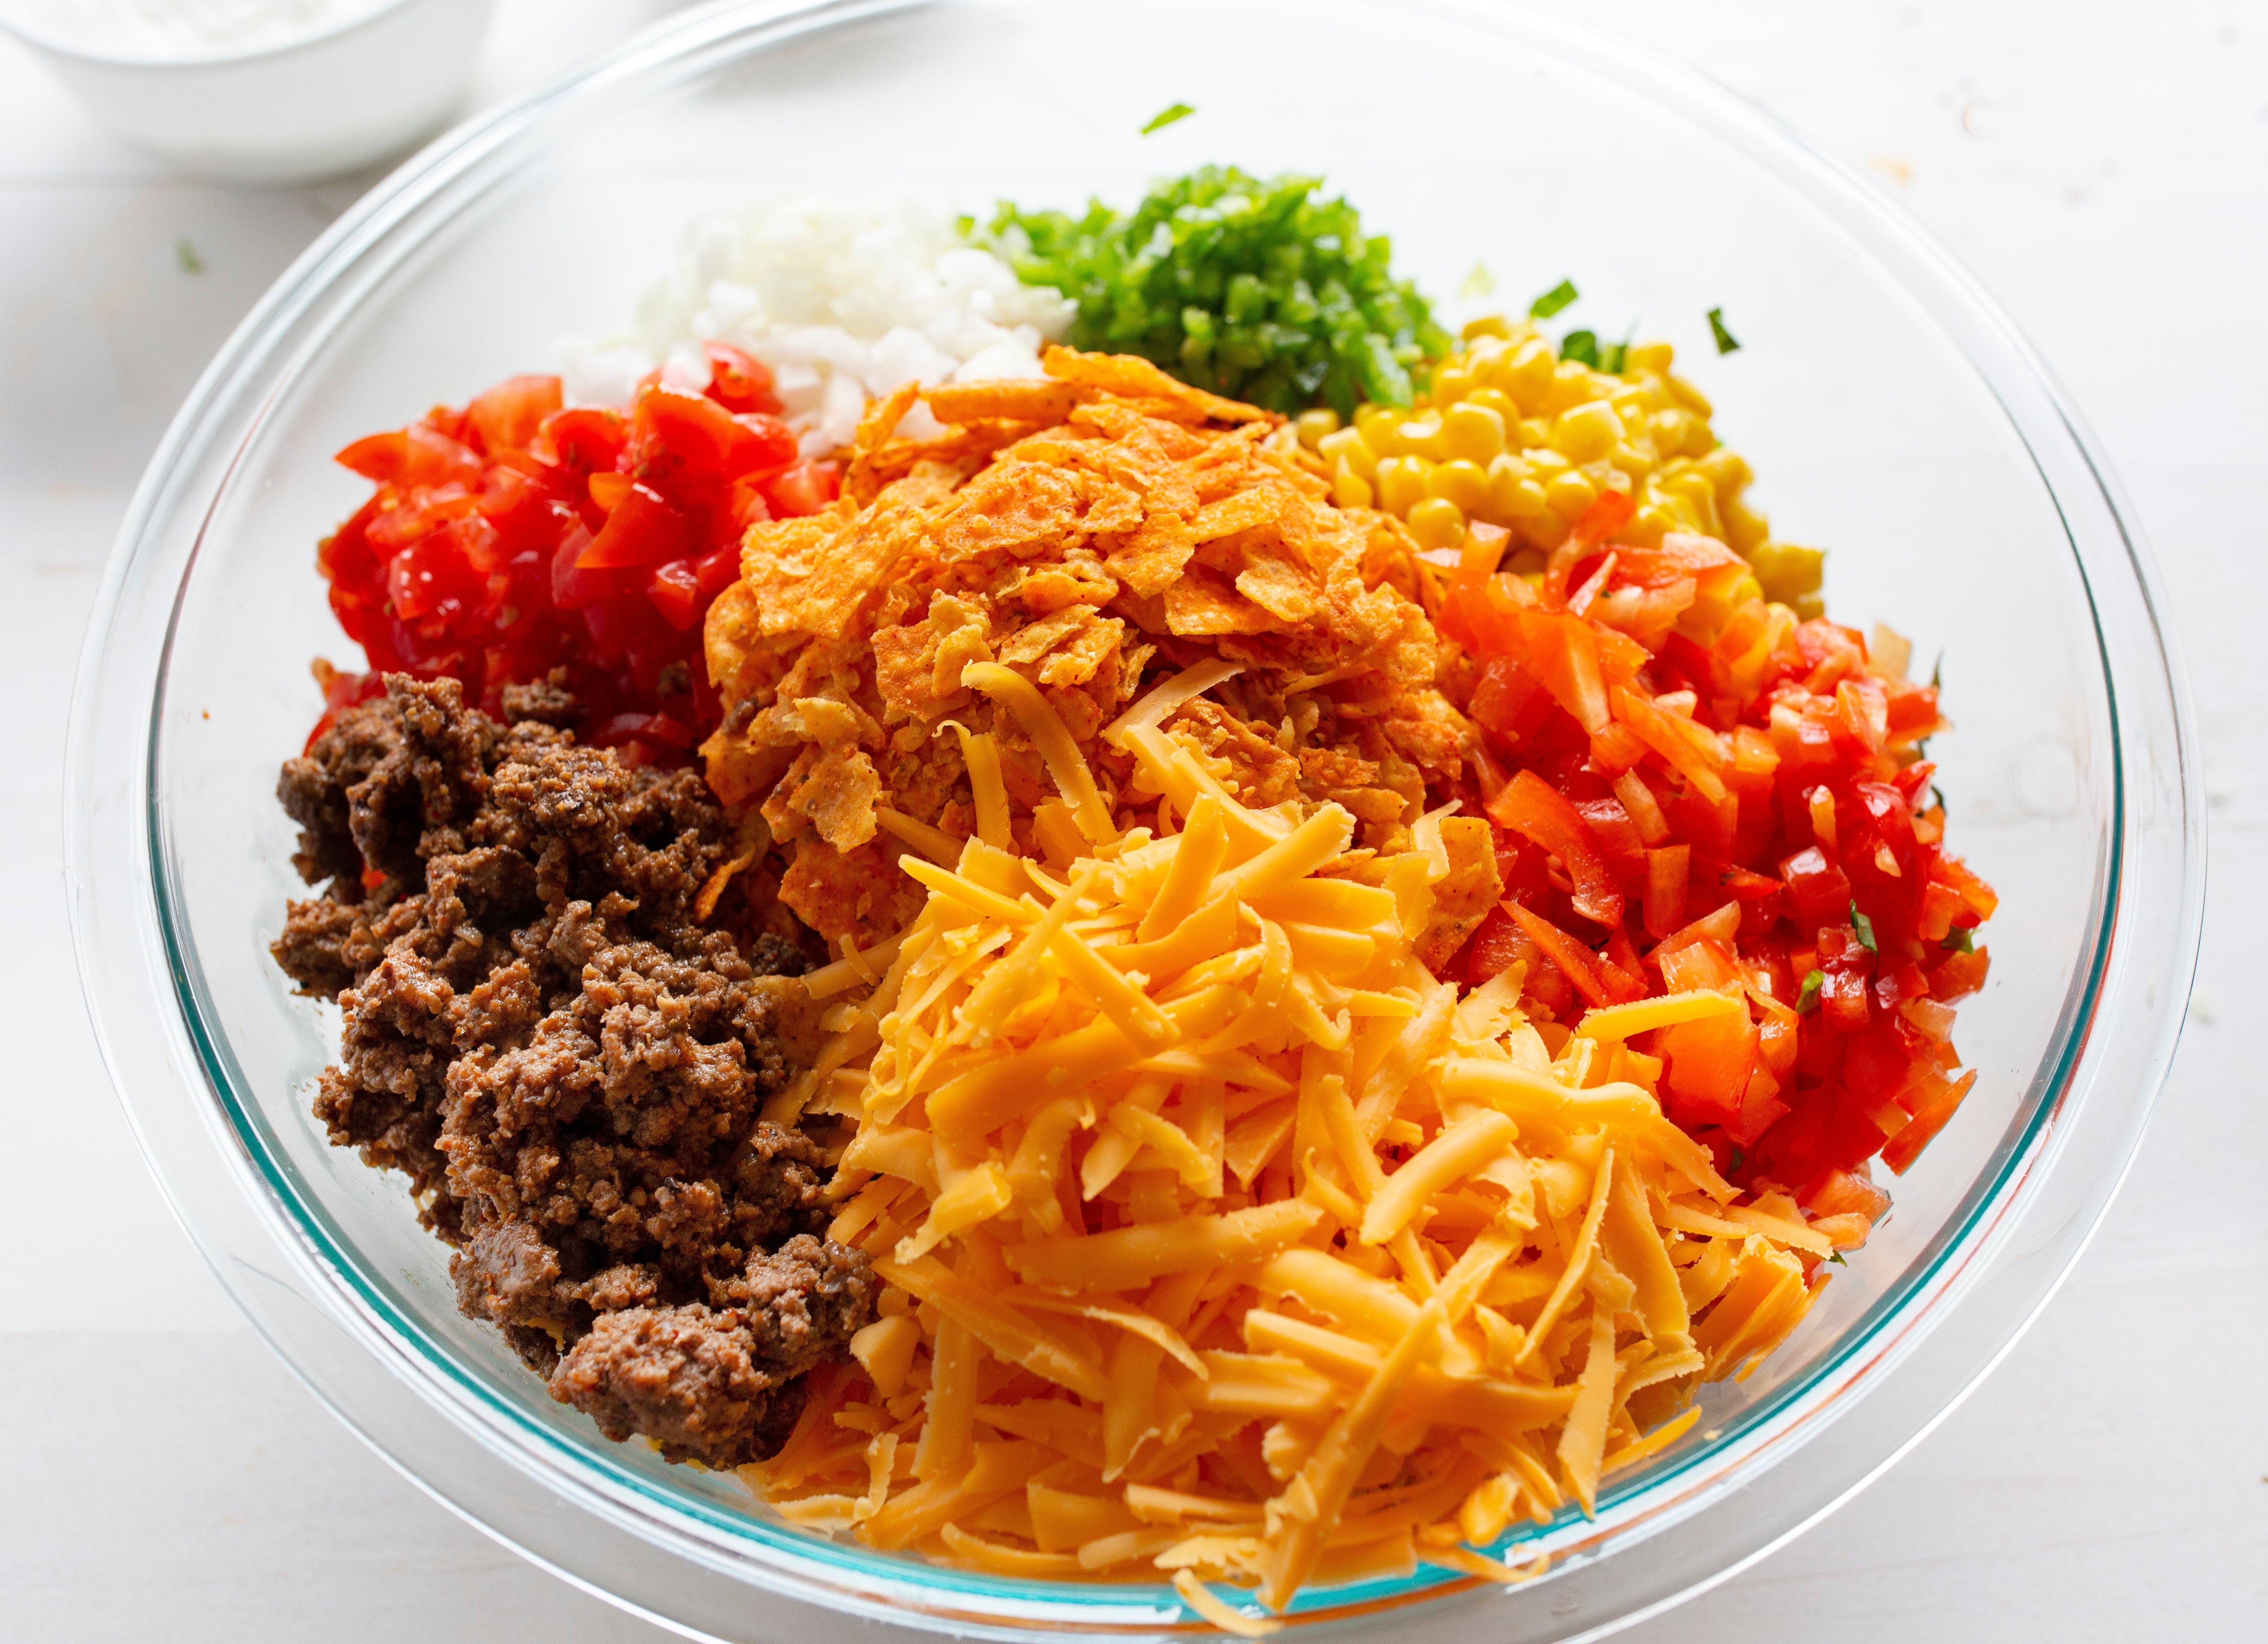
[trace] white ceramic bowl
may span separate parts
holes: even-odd
[[[320,32],[263,45],[190,57],[156,58],[102,52],[12,17],[0,18],[0,25],[26,42],[88,112],[120,135],[177,163],[209,174],[249,180],[301,180],[342,172],[391,155],[438,129],[461,101],[493,9],[493,0],[393,0]]]

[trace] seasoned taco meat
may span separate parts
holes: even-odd
[[[291,905],[274,956],[306,992],[336,999],[343,1014],[341,1061],[321,1075],[313,1107],[335,1142],[410,1177],[423,1221],[455,1247],[451,1267],[463,1312],[497,1324],[561,1400],[589,1412],[613,1438],[644,1433],[672,1456],[727,1466],[761,1457],[784,1439],[801,1401],[796,1378],[834,1358],[872,1315],[877,1286],[865,1254],[824,1241],[826,1164],[807,1135],[760,1120],[763,1103],[799,1070],[801,948],[758,925],[746,900],[732,896],[708,923],[696,916],[703,888],[734,856],[731,828],[696,772],[629,767],[549,723],[572,711],[556,687],[530,688],[509,704],[529,716],[506,726],[464,705],[458,683],[393,676],[385,697],[344,711],[282,775],[278,798],[302,829],[294,865],[322,893]]]

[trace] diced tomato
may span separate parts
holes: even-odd
[[[655,608],[674,627],[681,630],[690,629],[699,619],[702,612],[702,591],[700,576],[690,560],[676,559],[654,567],[644,591]]]
[[[736,347],[719,342],[709,342],[703,346],[712,372],[707,395],[729,412],[776,416],[784,409],[776,394],[773,374],[768,366]]]
[[[841,465],[834,461],[805,460],[796,461],[760,488],[776,519],[814,514],[835,500],[840,490]]]
[[[563,410],[549,418],[541,427],[537,446],[538,453],[571,469],[585,473],[611,470],[616,467],[630,438],[627,421],[619,411],[602,407],[579,407]]]
[[[643,566],[680,556],[689,544],[689,528],[684,514],[644,484],[633,483],[613,506],[605,525],[575,562],[578,570],[618,569]]]
[[[420,424],[396,431],[370,436],[350,444],[337,453],[335,460],[361,476],[384,484],[405,488],[478,484],[482,465],[477,454],[459,441]]]
[[[527,375],[511,378],[475,397],[466,408],[465,423],[477,440],[480,450],[492,460],[506,452],[529,446],[546,419],[563,408],[563,384],[557,376]]]

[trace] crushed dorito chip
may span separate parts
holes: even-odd
[[[1405,592],[1415,547],[1388,516],[1339,509],[1271,415],[1184,387],[1144,360],[1049,350],[1047,379],[932,386],[917,394],[947,427],[931,439],[902,440],[895,431],[917,394],[908,387],[868,409],[842,501],[818,515],[752,527],[742,556],[742,581],[716,601],[706,637],[711,683],[725,702],[725,726],[704,748],[713,782],[733,806],[758,807],[783,858],[782,899],[822,934],[867,942],[914,890],[879,830],[881,814],[956,840],[976,833],[988,804],[1003,808],[1016,848],[1044,859],[1076,812],[1095,826],[1098,813],[1062,793],[1029,711],[1036,699],[1094,774],[1100,804],[1126,826],[1172,827],[1130,756],[1101,734],[1151,682],[1219,658],[1241,667],[1166,714],[1158,729],[1191,751],[1247,804],[1337,801],[1357,820],[1366,848],[1407,849],[1427,778],[1454,779],[1469,731],[1432,682],[1436,644],[1425,614]],[[982,665],[1008,669],[1036,693],[1010,714],[995,690],[969,688]],[[974,780],[961,737],[979,738],[987,776]]]

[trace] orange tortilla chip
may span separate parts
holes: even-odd
[[[1165,607],[1169,630],[1177,636],[1190,637],[1263,633],[1277,628],[1278,621],[1270,612],[1236,592],[1225,579],[1203,566],[1189,565],[1180,579],[1165,590]]]
[[[1247,553],[1245,569],[1234,579],[1237,591],[1286,624],[1303,623],[1320,608],[1319,592],[1305,565],[1296,562],[1286,549],[1272,547]]]
[[[922,393],[934,416],[943,424],[956,424],[991,419],[1046,424],[1062,423],[1079,401],[1079,389],[1071,383],[1044,379],[1010,379],[1005,380],[932,385]]]
[[[1042,365],[1051,378],[1099,388],[1123,397],[1155,399],[1197,411],[1207,419],[1232,423],[1281,420],[1261,408],[1218,396],[1180,382],[1152,362],[1137,356],[1083,353],[1051,345],[1043,355]]]

